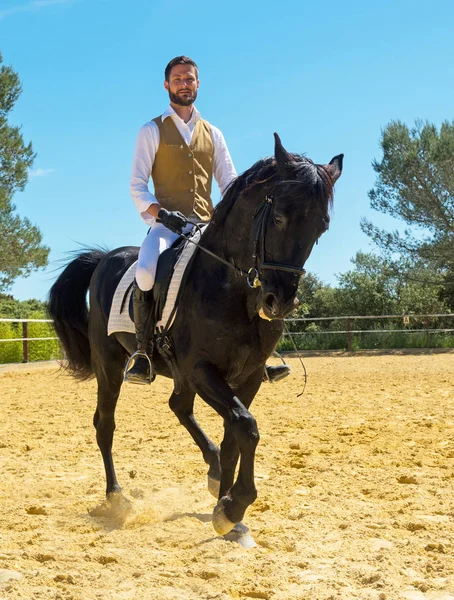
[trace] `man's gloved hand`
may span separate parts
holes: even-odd
[[[181,234],[188,221],[186,217],[182,213],[178,211],[169,211],[163,208],[158,211],[157,221],[161,223],[170,230],[177,234]]]

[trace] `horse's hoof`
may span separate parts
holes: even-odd
[[[208,489],[212,496],[214,496],[217,500],[219,496],[220,486],[220,481],[215,479],[214,479],[208,475],[207,479]]]
[[[123,495],[122,490],[115,492],[109,493],[107,497],[107,503],[110,509],[112,515],[120,516],[120,515],[125,517],[130,514],[134,512],[133,504],[127,497]]]
[[[235,525],[235,526],[228,534],[224,535],[224,540],[229,541],[236,542],[241,546],[246,549],[250,549],[256,547],[257,545],[250,533],[249,528],[241,522]]]
[[[223,502],[226,497],[224,497],[219,500],[213,511],[212,519],[212,523],[215,530],[219,535],[224,535],[228,533],[235,527],[235,523],[232,523],[226,516],[224,510],[224,504]]]

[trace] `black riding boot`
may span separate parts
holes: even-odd
[[[136,282],[134,282],[133,291],[133,305],[134,321],[136,329],[137,350],[130,358],[125,368],[124,377],[125,382],[141,384],[148,384],[155,380],[155,375],[152,362],[153,347],[153,343],[152,339],[154,326],[153,291],[141,291]],[[135,361],[132,367],[128,368],[132,361]]]

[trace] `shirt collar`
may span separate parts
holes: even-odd
[[[176,113],[174,109],[169,104],[169,106],[166,110],[161,116],[161,119],[163,123],[165,119],[170,116],[171,117],[176,116],[174,117],[180,118]],[[195,123],[201,118],[200,113],[194,105],[193,107],[193,111],[192,116],[189,122],[193,122]]]

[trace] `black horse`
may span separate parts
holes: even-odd
[[[209,489],[219,498],[211,519],[216,533],[225,534],[241,521],[248,506],[253,503],[257,495],[254,479],[254,457],[259,435],[256,422],[249,408],[261,384],[266,360],[272,353],[283,331],[283,320],[297,306],[296,294],[303,267],[316,241],[328,229],[334,184],[341,173],[343,155],[335,156],[328,165],[319,165],[302,156],[288,153],[275,133],[275,156],[261,160],[234,181],[215,210],[213,217],[199,243],[222,260],[199,250],[194,255],[170,335],[182,386],[180,393],[173,393],[169,401],[170,407],[198,445],[208,466]],[[138,256],[138,247],[123,247],[110,252],[95,250],[82,252],[65,268],[52,287],[50,293],[50,312],[67,358],[69,371],[79,380],[96,376],[98,387],[97,407],[94,416],[97,442],[104,461],[108,499],[121,490],[116,478],[112,456],[112,445],[115,426],[114,414],[122,383],[125,360],[135,349],[135,336],[127,332],[107,335],[107,322],[114,292],[121,277]],[[220,449],[204,434],[194,417],[193,406],[196,393],[224,419],[224,435]],[[158,375],[171,376],[167,363],[156,350],[154,359]],[[88,312],[86,300],[87,289],[90,293]],[[239,458],[240,462],[236,481],[235,470]]]

